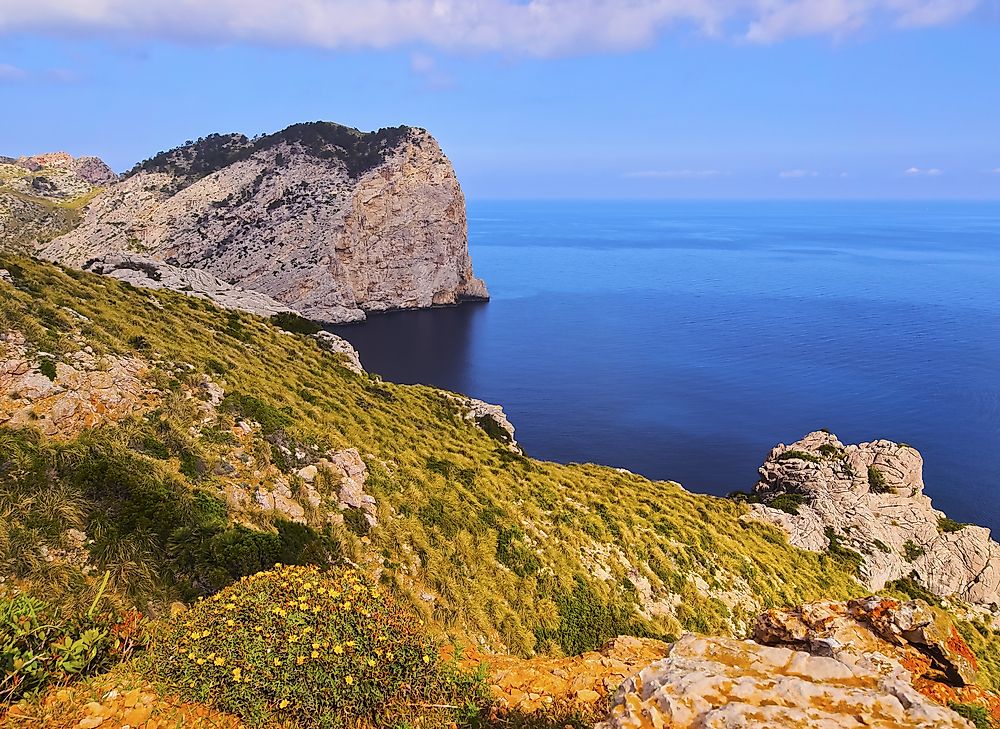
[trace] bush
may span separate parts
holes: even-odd
[[[790,514],[795,515],[799,513],[798,509],[805,503],[806,499],[802,494],[785,493],[778,495],[767,505],[773,508],[778,509]]]
[[[925,549],[911,540],[907,540],[904,544],[904,557],[908,562],[912,562],[925,554]]]
[[[49,379],[49,380],[54,381],[57,375],[56,366],[53,360],[45,358],[40,361],[39,366],[39,371]]]
[[[292,312],[281,312],[270,316],[271,322],[283,330],[299,334],[312,335],[317,333],[322,330],[321,325]]]
[[[994,725],[987,708],[981,705],[949,701],[948,706],[955,712],[972,723],[978,729],[993,729]]]
[[[298,726],[442,726],[475,718],[486,694],[482,677],[461,673],[454,664],[443,662],[419,619],[354,570],[322,573],[314,567],[278,567],[272,571],[255,574],[209,598],[168,624],[151,653],[149,667],[183,696],[238,715],[253,726],[279,721]]]
[[[869,487],[872,493],[881,494],[890,493],[892,490],[888,484],[882,472],[873,465],[868,467],[867,471]]]
[[[793,449],[783,452],[775,459],[779,461],[790,460],[801,460],[814,463],[820,463],[823,459],[817,455],[803,451]]]
[[[943,533],[953,533],[959,531],[969,525],[967,524],[958,522],[948,517],[941,517],[938,521],[938,530]]]
[[[129,656],[143,641],[141,615],[133,612],[123,616],[95,610],[102,596],[99,592],[89,612],[66,619],[49,603],[24,594],[0,598],[0,671],[4,677],[0,685],[0,706],[16,702],[25,697],[36,694],[52,684],[65,684],[73,680],[98,673]]]

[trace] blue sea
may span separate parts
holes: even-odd
[[[794,441],[811,430],[827,427],[847,443],[883,438],[910,443],[924,453],[926,491],[951,517],[1000,529],[1000,204],[937,202],[472,202],[469,206],[470,243],[476,273],[487,280],[493,300],[454,308],[373,316],[366,324],[338,329],[359,349],[365,366],[393,381],[436,385],[504,405],[528,454],[562,462],[597,462],[680,482],[691,491],[720,494],[752,488],[760,464],[774,443]]]

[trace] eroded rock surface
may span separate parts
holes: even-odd
[[[85,270],[112,277],[138,287],[174,290],[191,296],[210,300],[221,307],[245,311],[265,317],[284,312],[298,313],[291,308],[262,293],[245,289],[227,282],[203,270],[173,266],[141,255],[108,255],[85,262],[82,266]]]
[[[29,350],[20,334],[10,333],[0,336],[0,425],[15,427],[34,427],[50,437],[70,438],[91,427],[115,421],[148,409],[157,401],[158,393],[143,382],[147,364],[137,357],[97,357],[87,348],[59,359]]]
[[[700,637],[688,634],[672,645],[668,657],[656,661],[623,683],[616,696],[605,729],[669,728],[674,729],[797,729],[913,729],[931,727],[942,729],[968,729],[972,726],[954,712],[925,698],[911,686],[908,673],[895,661],[845,652],[837,657],[817,656],[801,651],[724,638]]]
[[[92,259],[136,254],[183,269],[198,269],[243,290],[258,292],[309,318],[332,322],[360,321],[366,312],[453,304],[464,298],[487,298],[485,284],[473,276],[468,250],[464,197],[451,165],[432,136],[422,129],[403,127],[365,134],[333,123],[300,124],[254,141],[240,135],[217,135],[162,154],[142,164],[90,203],[79,227],[41,248],[43,257],[80,267]]]
[[[885,440],[846,446],[830,433],[817,430],[794,444],[775,447],[761,468],[756,493],[764,503],[752,505],[751,516],[784,529],[793,545],[819,552],[830,547],[830,534],[843,546],[860,553],[860,578],[869,590],[878,591],[895,579],[912,578],[934,594],[944,598],[955,597],[993,612],[1000,603],[1000,546],[985,527],[956,524],[932,506],[930,498],[923,494],[922,457],[915,448]],[[779,504],[796,513],[772,507]]]
[[[458,395],[449,395],[459,408],[463,418],[477,425],[491,436],[505,445],[510,449],[518,453],[522,452],[515,438],[515,430],[503,410],[502,406],[489,403],[474,398],[470,398]]]

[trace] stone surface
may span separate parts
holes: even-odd
[[[782,444],[774,448],[761,468],[756,492],[764,504],[752,504],[750,518],[768,522],[787,532],[791,544],[817,552],[829,548],[828,532],[835,535],[840,545],[858,552],[861,557],[860,578],[867,588],[876,592],[895,579],[912,578],[934,594],[944,598],[957,598],[995,613],[1000,602],[1000,544],[990,538],[989,529],[969,524],[950,532],[943,513],[933,508],[930,498],[923,494],[922,457],[914,448],[885,440],[846,446],[833,435],[819,430],[788,446]],[[790,496],[802,498],[795,515],[769,506]]]
[[[670,728],[675,729],[794,729],[915,729],[934,726],[939,729],[969,729],[970,725],[956,713],[925,698],[909,683],[909,674],[896,662],[846,653],[838,657],[817,656],[785,648],[764,646],[754,642],[686,635],[672,646],[668,656],[647,666],[623,683],[614,700],[609,720],[602,726],[606,729]]]
[[[424,130],[409,127],[366,134],[331,124],[299,125],[255,141],[238,135],[217,136],[159,156],[142,165],[91,201],[78,228],[42,247],[42,256],[78,267],[95,258],[138,254],[185,269],[199,269],[244,290],[259,292],[312,319],[335,322],[363,320],[365,312],[453,304],[464,298],[486,298],[485,285],[473,276],[468,250],[464,198],[452,167],[435,140]]]
[[[158,401],[159,393],[142,382],[148,364],[136,357],[97,357],[84,349],[58,360],[30,351],[22,337],[15,333],[0,335],[0,424],[12,427],[35,427],[48,436],[61,439],[70,438],[89,428],[115,421],[148,409]],[[55,371],[52,379],[43,370],[43,361]]]
[[[515,430],[503,410],[502,406],[488,403],[480,400],[459,395],[448,394],[449,398],[457,404],[464,419],[475,424],[505,445],[511,450],[518,453],[522,452],[515,438]]]
[[[328,331],[320,331],[313,336],[318,340],[321,347],[333,353],[345,355],[344,366],[358,374],[364,374],[364,370],[361,362],[359,353],[348,341]]]
[[[84,270],[109,276],[136,286],[154,289],[169,289],[195,297],[211,300],[221,307],[240,310],[267,317],[282,312],[298,312],[266,295],[233,285],[203,270],[173,266],[142,255],[107,255],[83,263]]]
[[[803,650],[811,654],[839,658],[843,653],[878,654],[892,658],[908,669],[913,676],[960,687],[973,684],[976,679],[976,659],[947,616],[919,600],[905,602],[873,596],[848,602],[818,602],[787,610],[772,609],[759,616],[754,632],[754,639],[762,644]]]
[[[618,688],[625,679],[651,662],[668,654],[669,645],[660,641],[630,637],[617,637],[599,650],[572,657],[523,659],[511,656],[484,655],[468,650],[463,652],[462,663],[471,669],[483,661],[487,664],[491,692],[502,709],[530,714],[553,706],[601,709],[601,703]]]

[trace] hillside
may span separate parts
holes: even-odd
[[[251,297],[238,307],[266,315],[283,307],[319,321],[342,322],[364,319],[366,312],[453,304],[464,299],[487,299],[486,284],[473,276],[468,250],[464,197],[451,164],[434,138],[421,128],[394,127],[366,133],[331,122],[296,124],[280,132],[252,139],[240,134],[214,134],[157,155],[141,163],[87,204],[78,227],[40,247],[42,257],[138,282],[137,275],[152,283],[184,278],[178,285],[228,305],[230,301],[211,294],[227,285],[268,299],[258,308]],[[183,275],[188,270],[197,270],[207,283]]]
[[[0,157],[0,247],[31,253],[38,243],[44,243],[78,225],[83,207],[101,191],[102,187],[114,182],[116,175],[100,160],[93,157],[74,158],[65,152],[17,158]]]
[[[543,463],[521,452],[499,408],[428,387],[396,385],[360,370],[347,344],[286,313],[267,320],[167,290],[140,289],[114,279],[3,253],[0,257],[0,514],[0,568],[6,593],[44,596],[54,609],[81,616],[100,601],[163,619],[234,584],[234,606],[247,580],[278,563],[353,568],[368,584],[420,618],[428,633],[491,654],[571,656],[598,648],[619,634],[674,641],[686,633],[747,637],[763,611],[820,600],[842,600],[869,594],[857,579],[860,556],[833,539],[818,552],[793,547],[780,529],[749,518],[751,507],[737,501],[687,493],[682,487],[599,465]],[[959,628],[979,660],[978,680],[988,687],[998,685],[997,633],[960,610]],[[237,699],[204,687],[194,698],[231,710]],[[603,701],[614,677],[598,677],[597,690],[580,689],[589,700]],[[936,597],[905,581],[891,586],[897,595]],[[510,683],[509,700],[535,693],[530,686]],[[184,624],[227,615],[194,611]],[[457,691],[429,679],[428,691]],[[248,616],[236,631],[260,624]],[[248,638],[224,648],[239,653]],[[252,608],[281,612],[283,603]]]

